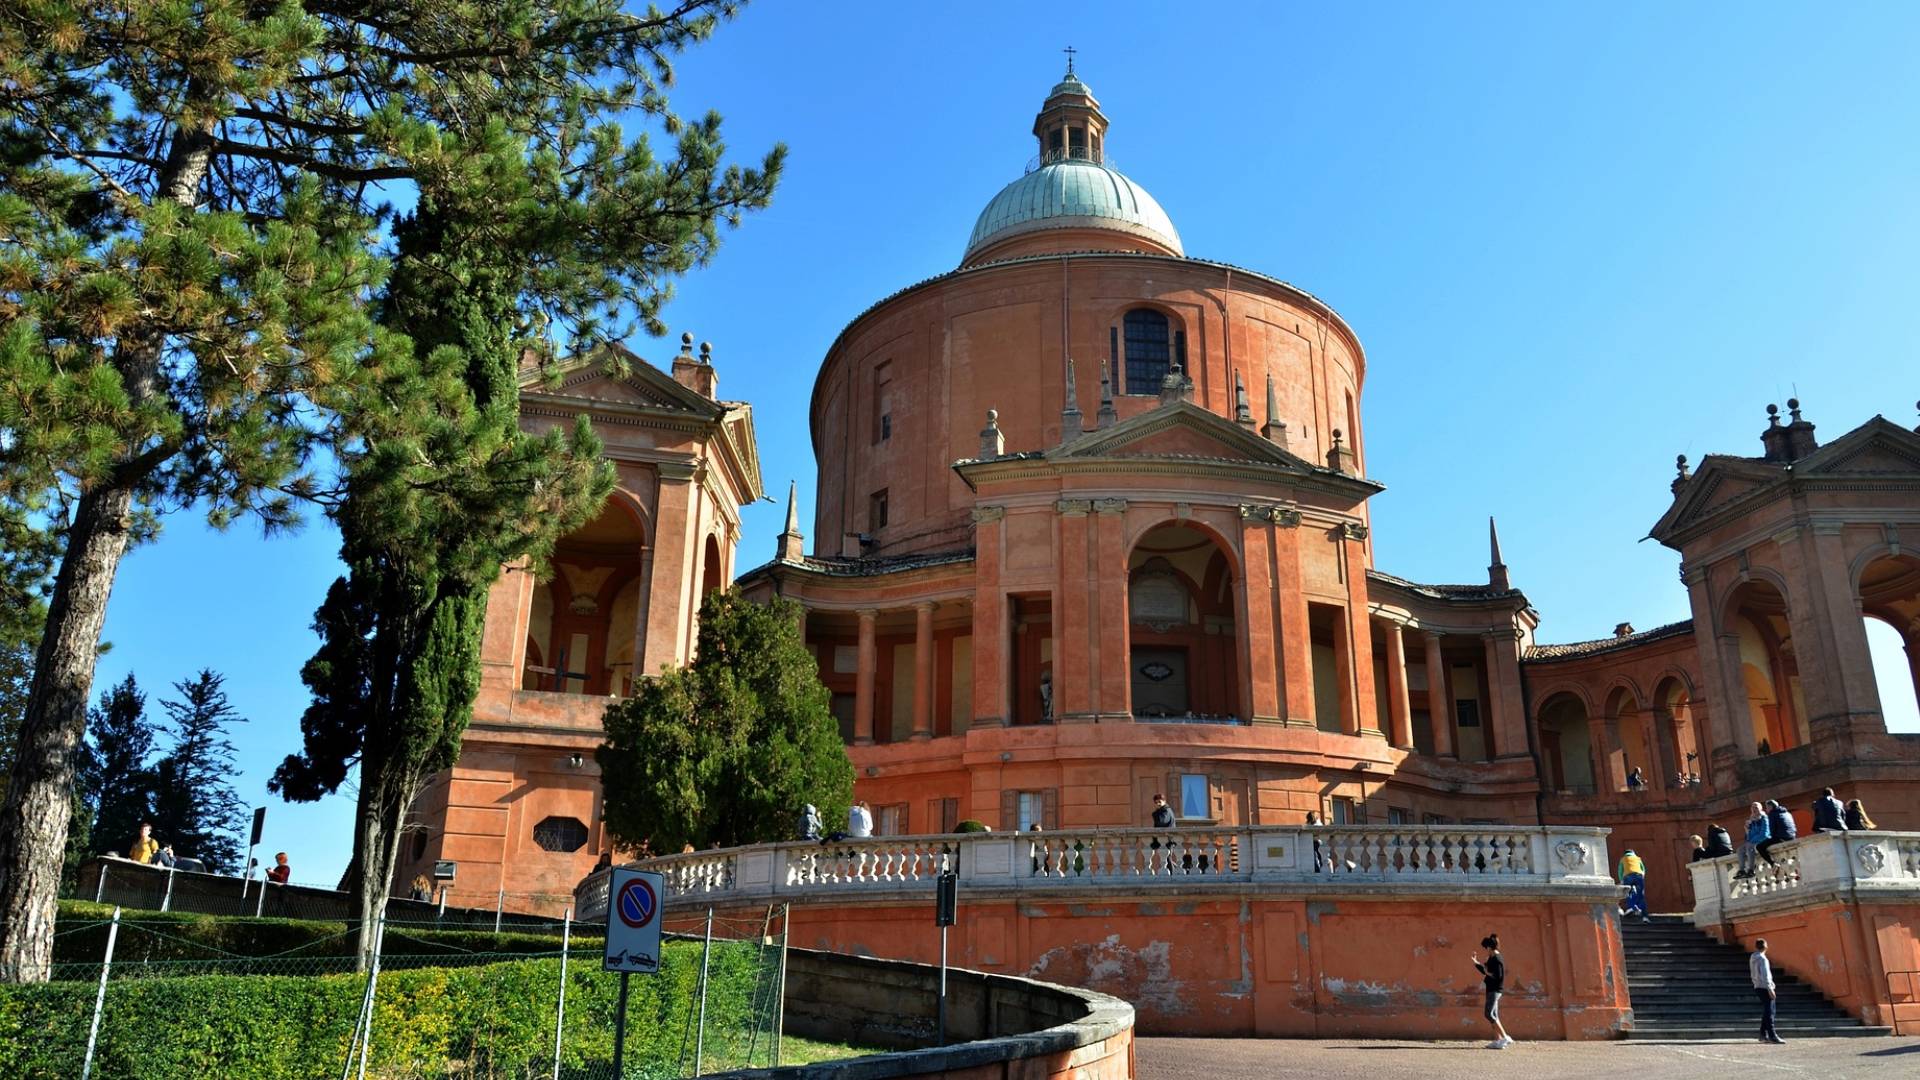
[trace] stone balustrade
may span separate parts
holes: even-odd
[[[1611,884],[1604,828],[1445,826],[1341,827],[1241,826],[1162,829],[1101,829],[866,838],[832,842],[784,842],[661,857],[629,864],[665,875],[669,906],[717,903],[767,903],[928,892],[943,869],[955,869],[963,894],[1058,895],[1104,890],[1189,890],[1216,885],[1273,884],[1290,893],[1419,893],[1455,890],[1541,889],[1564,884],[1586,890]],[[608,871],[601,871],[584,880],[576,891],[576,918],[587,920],[605,918]]]
[[[1737,878],[1738,857],[1728,856],[1694,863],[1690,867],[1695,900],[1692,920],[1697,927],[1720,924],[1773,911],[1843,899],[1920,899],[1920,832],[1859,831],[1816,833],[1771,847],[1772,864],[1761,858],[1753,878]]]

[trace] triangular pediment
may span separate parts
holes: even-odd
[[[1176,402],[1126,420],[1111,427],[1088,433],[1071,443],[1047,452],[1048,459],[1058,460],[1098,458],[1221,459],[1268,465],[1299,473],[1319,471],[1312,464],[1232,422],[1190,402]]]
[[[1708,455],[1693,474],[1677,488],[1673,504],[1648,534],[1661,540],[1699,520],[1775,484],[1784,483],[1786,475],[1778,466],[1751,459],[1720,455]]]
[[[1794,470],[1800,476],[1819,476],[1852,474],[1906,476],[1920,475],[1920,435],[1876,416],[1865,424],[1795,463]]]
[[[523,395],[534,395],[578,401],[582,403],[678,411],[705,418],[717,418],[722,407],[675,381],[672,377],[620,345],[613,344],[557,361],[547,370],[536,367],[522,369],[520,384]]]

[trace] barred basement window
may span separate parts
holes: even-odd
[[[547,851],[565,853],[577,852],[587,844],[587,827],[576,818],[552,816],[544,819],[534,826],[533,839],[538,846]]]

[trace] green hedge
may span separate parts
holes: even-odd
[[[109,984],[93,1075],[134,1080],[257,1080],[338,1076],[365,988],[362,975],[317,976],[225,975],[115,979]],[[381,972],[370,1075],[391,1079],[545,1077],[550,1069],[559,960],[540,959]],[[74,981],[33,986],[0,986],[0,1077],[34,1080],[78,1076],[96,986]],[[629,1008],[628,1061],[644,1074],[673,1074],[695,999],[701,957],[698,943],[668,943],[660,975],[633,978]],[[709,1069],[740,1062],[758,1006],[769,1008],[772,953],[752,943],[716,943],[711,963],[708,1027]],[[563,1073],[597,1074],[610,1062],[618,977],[599,971],[597,947],[574,953],[569,970]],[[761,1016],[758,1061],[764,1062],[767,1016]]]
[[[316,961],[338,960],[355,955],[355,938],[346,922],[200,915],[180,912],[122,911],[115,963],[146,964],[192,961],[228,963],[221,971],[244,967],[231,961],[232,957],[282,957]],[[559,935],[465,929],[444,929],[390,924],[382,954],[391,956],[442,957],[452,962],[467,954],[506,953],[558,953]],[[59,908],[54,956],[55,965],[80,965],[57,971],[57,977],[93,977],[81,967],[98,964],[104,953],[113,906],[63,900]],[[598,933],[575,934],[575,945],[591,946],[599,941]]]

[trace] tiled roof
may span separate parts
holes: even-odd
[[[930,567],[971,561],[976,553],[973,548],[892,556],[843,557],[837,556],[807,556],[799,563],[775,561],[764,564],[741,575],[742,580],[783,567],[787,567],[837,577],[869,577]]]
[[[1418,583],[1375,570],[1368,570],[1369,579],[1404,588],[1432,598],[1466,600],[1486,600],[1497,599],[1517,594],[1518,590],[1496,590],[1491,584],[1428,584]]]
[[[1524,658],[1529,661],[1551,661],[1585,657],[1692,633],[1692,620],[1688,619],[1625,635],[1565,644],[1534,645]]]

